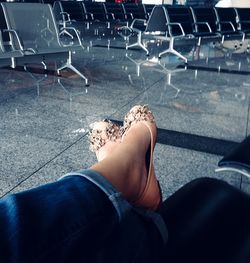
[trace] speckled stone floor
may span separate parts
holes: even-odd
[[[228,150],[222,147],[217,151],[217,140],[225,140],[232,146],[242,141],[249,133],[250,59],[250,55],[243,50],[232,52],[216,47],[205,45],[201,48],[200,55],[194,54],[192,48],[186,47],[182,52],[190,59],[187,66],[175,57],[167,55],[158,61],[157,54],[166,44],[150,43],[150,56],[146,57],[144,51],[138,49],[126,50],[124,40],[119,36],[106,36],[102,32],[101,36],[89,35],[84,41],[84,50],[74,54],[73,61],[79,70],[88,77],[90,86],[86,88],[83,80],[71,72],[64,72],[61,77],[52,74],[54,65],[50,65],[50,73],[40,70],[38,75],[34,69],[35,65],[30,66],[31,73],[21,70],[0,69],[0,175],[0,195],[27,189],[56,180],[65,173],[88,167],[95,162],[95,156],[89,152],[87,136],[89,126],[92,122],[105,118],[122,121],[125,113],[135,104],[148,104],[154,113],[163,139],[158,141],[154,154],[156,172],[162,187],[164,199],[170,195],[184,184],[197,177],[214,177],[219,178],[250,192],[249,180],[233,173],[214,173],[218,162]],[[180,135],[190,141],[189,144],[179,141]],[[201,146],[200,137],[204,139]],[[215,149],[210,152],[207,148]]]

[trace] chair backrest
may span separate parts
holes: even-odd
[[[53,5],[56,0],[43,0],[43,3],[46,4],[50,4],[52,7]]]
[[[194,20],[195,22],[202,23],[208,23],[212,31],[213,32],[215,33],[217,29],[216,20],[217,19],[216,16],[214,8],[198,7],[192,7],[191,10],[193,14]],[[196,27],[198,32],[206,31],[207,33],[208,29],[206,25],[205,25],[200,24],[200,25]]]
[[[217,19],[218,24],[220,32],[221,31],[233,31],[232,26],[231,27],[229,23],[226,22],[231,22],[233,25],[235,30],[237,30],[237,14],[235,8],[215,8]],[[227,23],[224,23],[225,22]]]
[[[143,6],[144,5],[141,5],[133,3],[125,3],[123,4],[125,11],[126,14],[129,18],[129,14],[132,14],[133,19],[147,19],[146,12]]]
[[[194,29],[193,26],[194,21],[193,18],[191,11],[191,10],[189,7],[181,6],[176,7],[172,6],[166,6],[168,23],[178,23],[182,26],[183,32],[184,30],[185,35],[192,34]],[[169,26],[169,31],[172,36],[175,36],[183,34],[179,26]]]
[[[240,29],[243,30],[250,30],[250,8],[236,8],[236,11],[239,22],[241,27]]]
[[[4,13],[1,5],[0,7],[0,30],[6,29],[8,28],[7,25]],[[2,34],[2,40],[5,44],[5,42],[9,42],[10,40],[9,34]]]
[[[187,0],[186,3],[187,6],[200,7],[207,7],[212,6],[211,0]]]
[[[90,13],[93,14],[94,20],[99,21],[105,21],[107,20],[107,16],[106,11],[102,2],[95,2],[91,3],[83,2],[83,5],[86,13]]]
[[[19,2],[30,3],[44,3],[43,0],[23,0]]]
[[[144,9],[145,7],[147,17],[149,18],[150,15],[155,5],[153,4],[144,4]]]
[[[74,20],[78,22],[83,22],[85,19],[85,13],[82,2],[74,1],[61,1],[59,2],[55,2],[53,9],[55,10],[57,9],[56,5],[57,7],[58,5],[58,10],[62,9],[62,11],[68,13],[70,17],[71,20]]]
[[[147,23],[146,32],[166,32],[168,31],[167,22],[167,16],[165,8],[162,6],[155,6],[152,11],[148,21]]]
[[[125,20],[126,18],[124,9],[122,4],[111,3],[107,3],[106,1],[105,6],[107,13],[110,13],[114,14],[115,20]]]
[[[139,16],[144,16],[145,19],[148,19],[148,15],[144,4],[139,3],[137,4],[138,8],[138,13],[141,15]]]
[[[63,19],[61,12],[64,12],[63,9],[62,5],[60,1],[55,1],[53,5],[53,11],[55,19],[57,22],[62,21]]]
[[[61,44],[59,40],[58,30],[56,25],[51,6],[47,4],[23,3],[2,3],[3,10],[5,15],[8,28],[16,30],[22,41],[23,47],[25,49],[33,49],[37,51],[48,50],[54,48],[61,48]]]

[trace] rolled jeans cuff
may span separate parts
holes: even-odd
[[[94,184],[104,192],[112,203],[118,215],[119,221],[121,221],[126,212],[130,210],[132,207],[126,200],[123,196],[122,193],[118,192],[116,188],[104,177],[98,173],[92,170],[88,169],[88,170],[79,171],[66,174],[58,179],[60,180],[66,178],[64,177],[75,176],[79,176],[83,177],[88,180]]]
[[[118,217],[119,221],[122,221],[126,214],[132,211],[136,212],[138,214],[144,218],[144,219],[152,221],[158,230],[161,236],[164,243],[166,243],[168,239],[168,231],[163,219],[160,214],[153,211],[140,208],[136,208],[131,205],[124,197],[106,178],[97,172],[90,169],[69,173],[58,179],[60,180],[66,177],[73,176],[80,176],[88,180],[94,184],[99,188],[106,194],[116,210]]]

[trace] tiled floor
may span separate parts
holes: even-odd
[[[220,178],[246,190],[250,191],[248,180],[232,173],[215,174],[214,170],[221,157],[214,152],[201,150],[199,136],[203,136],[207,143],[216,148],[214,139],[225,140],[229,142],[241,142],[249,133],[250,58],[250,54],[239,52],[232,55],[228,54],[224,56],[222,51],[207,45],[202,48],[199,58],[192,56],[191,48],[185,48],[190,60],[187,68],[175,57],[167,56],[158,61],[156,54],[164,47],[154,44],[150,45],[151,55],[147,58],[142,50],[135,49],[126,51],[123,39],[118,36],[113,40],[94,36],[84,41],[85,49],[75,54],[73,58],[74,65],[89,78],[90,87],[85,87],[85,82],[73,73],[64,73],[61,78],[50,74],[37,74],[0,68],[0,152],[1,156],[0,173],[0,195],[19,191],[56,180],[65,173],[88,167],[95,162],[95,156],[88,151],[87,133],[91,122],[105,118],[109,118],[120,121],[133,104],[148,104],[154,113],[159,127],[162,131],[163,136],[168,135],[163,143],[157,143],[155,153],[155,164],[157,175],[162,186],[164,197],[168,196],[184,184],[194,178],[206,176]],[[178,140],[177,133],[187,138],[192,138],[188,147],[180,142],[173,145],[172,140]],[[226,148],[219,151],[225,152]]]

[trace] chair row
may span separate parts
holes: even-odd
[[[85,80],[86,86],[89,80],[72,65],[72,51],[82,50],[82,45],[77,31],[73,28],[65,28],[75,35],[75,42],[65,43],[60,38],[59,30],[56,23],[51,5],[47,4],[28,3],[1,3],[0,8],[0,64],[6,66],[11,65],[13,68],[17,65],[26,65],[30,63],[42,64],[46,70],[47,68],[47,63],[53,61],[65,59],[67,63],[56,69],[58,74],[65,68],[71,69],[73,71]]]
[[[137,42],[126,47],[129,48],[136,46],[142,47],[149,55],[148,48],[144,46],[142,42],[142,37],[144,36],[169,42],[169,48],[160,53],[159,58],[164,54],[171,53],[181,58],[187,63],[187,58],[177,51],[174,47],[176,40],[188,40],[193,40],[199,47],[202,41],[210,41],[214,42],[218,41],[222,43],[227,39],[239,40],[241,44],[250,34],[250,8],[217,8],[213,7],[209,8],[198,7],[170,6],[162,6],[155,6],[148,21],[147,22],[143,30],[139,30],[136,27],[136,20],[131,24],[130,29],[138,34]]]
[[[53,10],[55,14],[57,21],[63,21],[67,23],[75,24],[86,24],[89,28],[89,24],[93,22],[103,22],[107,23],[109,28],[110,23],[126,22],[130,22],[135,19],[148,19],[154,5],[134,4],[125,4],[107,3],[103,3],[97,2],[89,3],[82,1],[56,1],[53,6]]]

